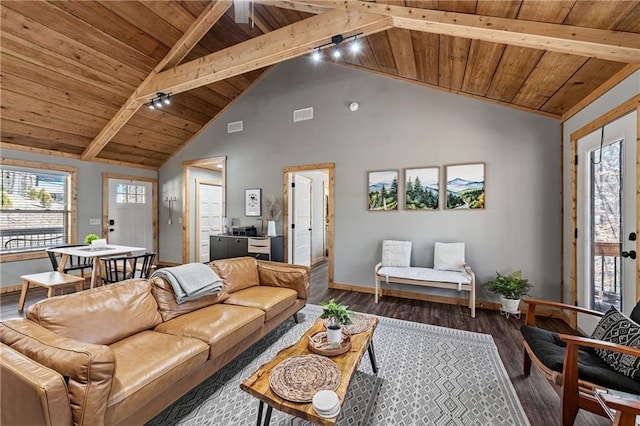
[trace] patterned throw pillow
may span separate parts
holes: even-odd
[[[591,338],[636,348],[640,348],[640,326],[625,316],[612,306],[599,321],[591,337]],[[636,380],[640,380],[640,357],[624,354],[618,352],[602,349],[595,349],[596,353],[609,365],[615,370]]]

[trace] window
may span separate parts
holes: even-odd
[[[65,244],[75,241],[76,206],[74,201],[76,168],[3,159],[0,165],[1,178],[0,183],[2,199],[0,205],[0,252],[3,261],[42,257],[42,251],[48,247]]]
[[[116,184],[116,190],[117,194],[116,201],[119,204],[145,204],[145,187],[143,186],[131,184]]]

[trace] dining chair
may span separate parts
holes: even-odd
[[[84,270],[87,269],[91,271],[93,267],[93,259],[89,257],[73,256],[69,256],[67,264],[64,266],[63,273],[69,273],[69,271],[80,271],[80,275],[84,277]],[[58,256],[62,256],[60,254],[51,251],[47,251],[50,261],[52,265],[53,271],[58,271],[59,265]],[[80,247],[85,245],[79,244],[72,244],[68,245],[63,245],[52,247],[53,249],[58,248]]]
[[[104,265],[103,272],[103,281],[106,283],[114,283],[133,278],[147,278],[150,276],[153,263],[156,253],[152,252],[148,252],[141,255],[103,258],[101,259]]]

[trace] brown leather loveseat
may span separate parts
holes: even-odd
[[[31,306],[25,319],[8,320],[0,323],[1,425],[82,425],[143,424],[230,361],[305,305],[309,287],[309,268],[246,258],[215,260],[210,265],[223,281],[223,289],[220,293],[180,304],[176,303],[171,285],[162,278],[130,280],[78,293],[43,300]]]

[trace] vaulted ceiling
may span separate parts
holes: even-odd
[[[330,42],[332,35],[362,34],[363,49],[359,55],[343,55],[338,63],[418,84],[559,118],[573,110],[598,87],[616,77],[627,75],[640,67],[640,1],[450,0],[390,0],[377,2],[304,0],[254,0],[250,14],[253,24],[237,24],[231,1],[144,1],[5,1],[1,2],[0,123],[2,143],[4,147],[95,161],[157,169],[223,111],[273,64],[310,52],[316,46]],[[155,92],[172,93],[172,104],[153,111],[145,106]]]

